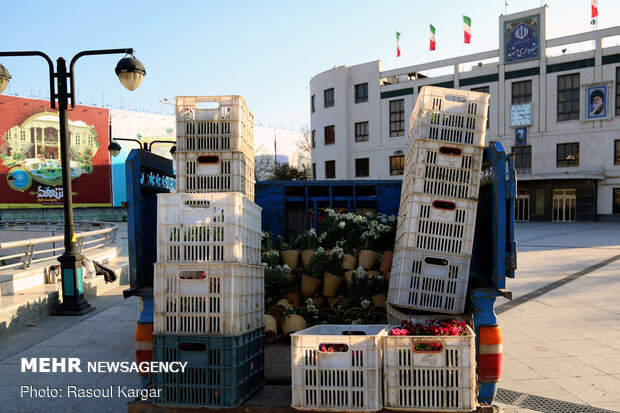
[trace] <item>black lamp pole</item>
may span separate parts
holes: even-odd
[[[73,217],[71,173],[69,152],[70,144],[68,129],[68,104],[70,99],[72,109],[75,107],[74,65],[77,59],[86,55],[121,54],[133,54],[134,50],[127,47],[127,49],[114,49],[83,51],[75,55],[71,60],[68,73],[65,59],[61,57],[57,59],[56,72],[55,74],[52,60],[44,53],[36,51],[0,52],[0,56],[42,56],[48,63],[49,67],[51,108],[56,108],[56,99],[58,103],[61,163],[62,173],[64,218],[65,224],[64,241],[65,251],[63,255],[58,258],[61,268],[63,301],[52,315],[80,316],[95,309],[84,298],[82,278],[82,255],[77,252]],[[129,59],[138,63],[137,71],[145,75],[145,69],[134,57],[122,59],[117,68],[117,75],[122,62]],[[57,81],[57,92],[54,88],[54,77]],[[124,73],[130,70],[120,70]]]

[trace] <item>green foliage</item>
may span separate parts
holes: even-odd
[[[310,230],[299,235],[292,243],[293,248],[301,251],[311,249],[315,249],[319,247],[318,237],[313,227]]]
[[[265,297],[266,303],[269,304],[277,302],[283,294],[291,290],[294,284],[294,280],[291,274],[290,268],[286,265],[269,266],[265,265],[264,275]]]
[[[308,267],[308,274],[318,279],[323,279],[324,273],[331,273],[335,275],[340,275],[342,262],[344,255],[343,250],[336,246],[332,251],[328,253],[320,246],[310,260]]]

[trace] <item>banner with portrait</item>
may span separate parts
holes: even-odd
[[[607,118],[608,100],[608,87],[606,83],[602,85],[596,85],[586,86],[586,120],[594,120]]]

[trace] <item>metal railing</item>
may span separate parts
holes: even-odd
[[[59,231],[63,235],[4,242],[0,244],[0,270],[20,267],[26,269],[35,263],[48,260],[64,252],[64,225],[63,221],[51,222],[37,222],[31,221],[25,222],[15,221],[0,223],[0,231],[50,232]],[[108,246],[115,242],[118,228],[115,224],[104,222],[83,222],[75,224],[76,246],[78,252],[86,251],[95,248]],[[56,243],[61,245],[56,248]]]

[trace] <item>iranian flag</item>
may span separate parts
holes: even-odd
[[[471,19],[467,16],[463,15],[464,35],[464,43],[469,44],[471,43]]]
[[[592,14],[592,18],[594,18],[598,16],[598,0],[592,0],[591,3]]]
[[[395,56],[399,57],[401,53],[399,45],[399,40],[401,33],[397,31],[396,32],[396,36],[397,44],[396,42],[397,50],[397,55]]]
[[[435,37],[435,33],[436,31],[434,26],[432,25],[430,25],[430,50],[433,51],[435,50],[436,46]]]

